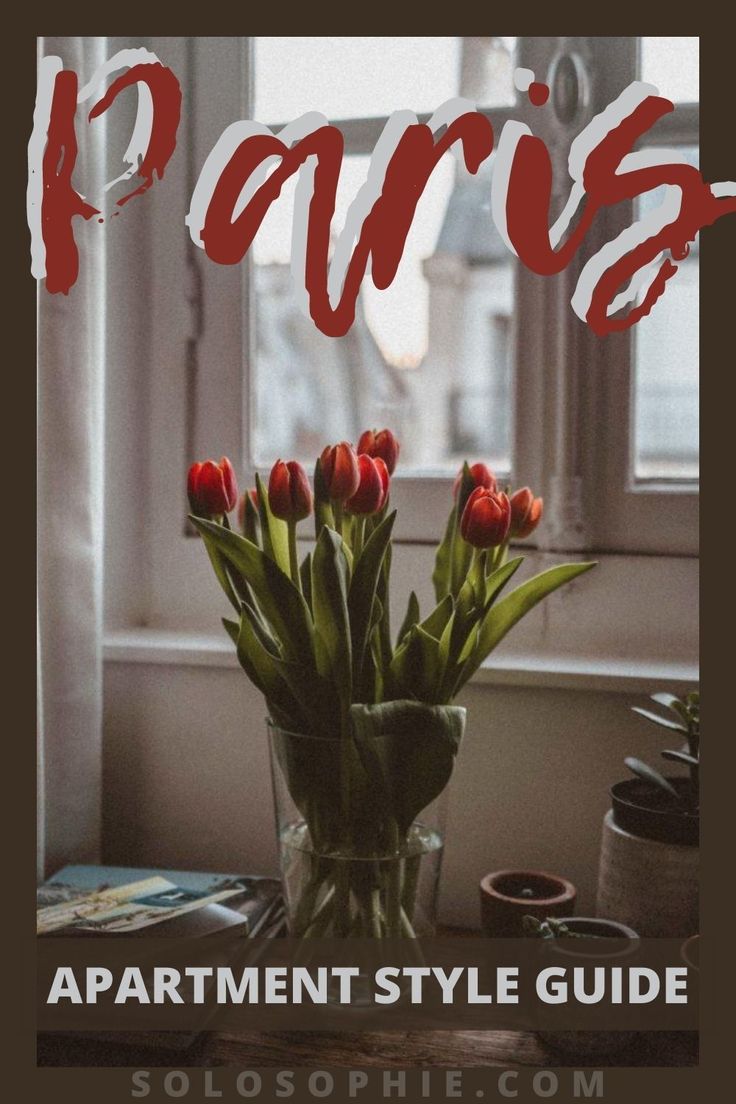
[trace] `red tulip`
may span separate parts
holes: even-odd
[[[322,471],[329,497],[334,502],[343,503],[355,494],[359,485],[359,474],[357,457],[351,445],[347,442],[342,442],[334,446],[327,446],[320,455]]]
[[[509,500],[506,494],[477,486],[469,498],[462,515],[460,526],[462,537],[475,547],[485,549],[502,544],[508,535],[511,517],[511,509]]]
[[[388,469],[381,457],[374,459],[366,454],[360,454],[357,459],[359,474],[359,485],[357,491],[346,503],[346,509],[353,514],[362,515],[371,515],[381,509],[388,495],[389,477]]]
[[[374,462],[378,469],[382,484],[383,494],[381,504],[379,509],[382,509],[388,498],[390,483],[390,473],[387,465],[381,457],[378,456],[374,458]]]
[[[367,430],[362,433],[358,443],[357,453],[367,455],[374,459],[379,458],[383,460],[390,476],[394,474],[400,451],[400,445],[394,434],[388,428],[380,431]]]
[[[275,516],[284,520],[295,522],[302,520],[311,514],[312,507],[312,492],[304,468],[296,461],[285,462],[277,460],[270,474],[268,488],[268,498],[271,511]]]
[[[520,538],[524,538],[530,535],[538,525],[543,513],[543,499],[534,497],[533,493],[528,487],[524,487],[514,493],[510,498],[511,512],[510,536]]]
[[[237,484],[232,464],[226,457],[222,457],[219,464],[211,460],[195,463],[189,468],[187,487],[189,501],[191,510],[194,515],[206,518],[218,517],[229,512],[235,507],[238,495]]]
[[[477,462],[470,466],[470,473],[476,488],[480,487],[493,491],[497,489],[497,482],[495,476],[487,466],[481,462]],[[453,494],[456,499],[463,479],[463,468],[461,468],[456,477],[453,488]]]

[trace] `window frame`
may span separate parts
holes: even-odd
[[[253,99],[252,43],[246,38],[154,38],[148,44],[179,76],[186,95],[177,152],[163,180],[146,198],[145,237],[140,240],[148,260],[147,292],[156,307],[147,321],[152,370],[149,383],[146,451],[150,459],[147,492],[151,522],[144,526],[145,581],[135,620],[153,627],[199,627],[211,631],[216,585],[201,569],[201,550],[186,520],[187,506],[183,486],[187,465],[198,456],[228,454],[243,475],[253,470],[248,444],[253,411],[250,396],[250,367],[255,363],[252,258],[233,268],[216,265],[193,247],[183,223],[197,173],[222,130],[233,120],[250,118]],[[630,460],[630,443],[611,436],[604,410],[612,395],[631,394],[631,342],[618,335],[599,342],[574,315],[570,306],[572,290],[585,255],[558,277],[539,278],[516,264],[510,343],[513,360],[513,483],[532,486],[546,498],[547,522],[539,531],[538,551],[652,553],[670,557],[697,554],[697,494],[691,486],[630,486],[619,478]],[[638,38],[519,38],[517,64],[534,70],[538,79],[548,79],[556,56],[565,51],[575,52],[590,76],[586,105],[567,127],[545,135],[544,114],[517,97],[517,105],[484,110],[493,123],[497,143],[503,123],[510,118],[525,120],[547,141],[559,170],[565,143],[621,89],[621,73],[635,73]],[[449,476],[398,474],[393,483],[392,498],[399,511],[398,541],[414,544],[435,543],[444,525],[452,480]],[[381,116],[340,122],[346,136],[346,153],[370,153],[384,121]],[[660,129],[662,145],[673,143],[697,125],[697,107],[680,105]],[[584,248],[592,252],[611,235],[616,223],[603,220]],[[196,94],[205,73],[208,95]],[[606,68],[595,67],[605,55]]]
[[[600,442],[599,462],[593,465],[597,483],[596,504],[593,509],[594,547],[614,551],[687,555],[698,555],[699,487],[698,480],[669,479],[637,479],[635,475],[635,347],[636,329],[611,335],[597,344],[597,384],[598,398],[596,414],[597,435]],[[663,118],[640,145],[668,148],[684,145],[699,145],[699,104],[679,103],[672,114]],[[625,203],[617,210],[608,210],[601,222],[601,240],[610,240],[633,221],[633,203]],[[626,81],[640,78],[641,38],[636,38],[621,49],[620,55]],[[627,395],[628,415],[623,433],[616,433],[605,411],[622,396]]]

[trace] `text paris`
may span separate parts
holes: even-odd
[[[185,220],[193,242],[215,263],[233,265],[243,261],[269,209],[290,177],[297,176],[292,241],[292,269],[297,281],[297,295],[318,328],[328,336],[343,336],[352,326],[360,285],[368,270],[377,289],[387,289],[395,277],[420,198],[440,158],[451,150],[473,174],[495,149],[495,135],[490,121],[462,99],[445,102],[425,126],[409,111],[396,111],[389,119],[371,157],[367,180],[352,202],[342,234],[333,242],[331,230],[344,147],[343,134],[315,110],[274,134],[262,124],[241,120],[227,127],[202,166]],[[550,228],[553,170],[547,146],[524,123],[507,121],[498,140],[491,189],[491,216],[506,245],[533,272],[549,276],[564,270],[580,249],[600,210],[662,187],[663,199],[583,264],[571,302],[574,312],[599,335],[629,328],[650,311],[701,228],[736,210],[736,183],[708,183],[676,150],[635,150],[645,133],[674,106],[650,85],[634,81],[572,141],[568,161],[571,184],[563,211]],[[124,157],[126,169],[112,184],[132,180],[132,188],[115,202],[116,212],[162,177],[176,147],[182,97],[178,78],[150,50],[123,50],[103,64],[80,91],[77,74],[55,57],[42,58],[29,155],[28,211],[33,276],[46,280],[47,291],[67,293],[78,278],[79,258],[73,230],[75,218],[106,220],[101,209],[88,202],[72,183],[77,154],[76,117],[80,105],[92,104],[82,125],[94,125],[125,88],[138,89],[137,118]]]

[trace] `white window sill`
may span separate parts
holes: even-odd
[[[485,684],[573,689],[613,692],[649,692],[659,684],[686,689],[696,685],[699,679],[698,666],[692,663],[629,657],[557,655],[534,653],[508,653],[488,658],[474,678],[473,682]],[[238,668],[238,663],[233,647],[225,637],[149,629],[111,630],[105,634],[103,657],[106,663],[129,663],[226,668]]]

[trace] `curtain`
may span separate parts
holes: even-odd
[[[75,219],[74,230],[80,253],[80,277],[67,296],[47,293],[41,281],[38,298],[38,868],[40,878],[69,861],[95,861],[99,856],[101,826],[102,720],[102,546],[103,468],[104,238],[97,227]],[[103,170],[104,124],[88,126],[80,109],[76,122],[79,151],[74,176],[75,187],[92,201]],[[39,39],[40,54],[60,56],[65,67],[76,70],[81,87],[104,57],[105,39],[88,37]]]

